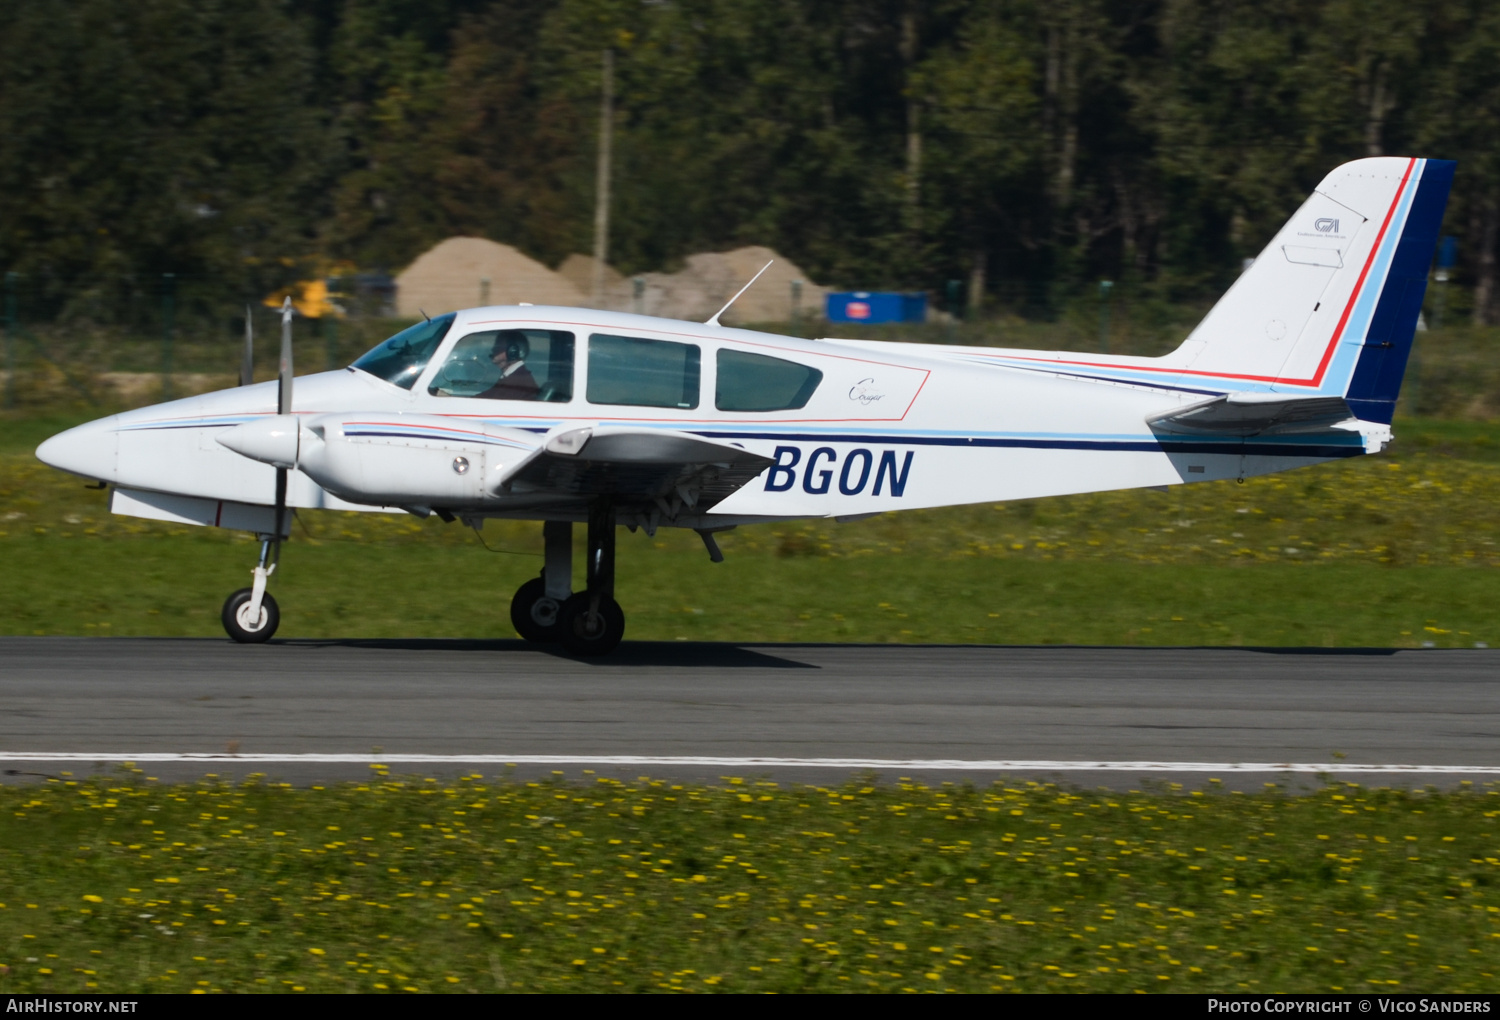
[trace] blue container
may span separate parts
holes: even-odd
[[[919,323],[925,321],[927,295],[921,292],[857,292],[829,293],[826,303],[826,317],[832,323],[887,323],[898,322]]]

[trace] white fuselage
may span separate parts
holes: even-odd
[[[624,426],[687,433],[726,442],[774,460],[776,464],[702,513],[667,523],[696,525],[768,519],[837,516],[1249,476],[1377,449],[1379,438],[1359,432],[1217,438],[1157,434],[1147,420],[1223,392],[1187,371],[1182,352],[1156,359],[1096,357],[1094,371],[1080,369],[1053,353],[843,340],[813,340],[633,315],[566,308],[518,306],[463,310],[409,390],[353,368],[297,378],[293,413],[308,421],[332,414],[341,425],[357,419],[365,431],[342,441],[381,445],[390,478],[368,490],[343,488],[337,496],[302,469],[290,471],[287,500],[294,507],[368,510],[445,501],[404,496],[391,485],[420,488],[423,456],[443,471],[459,457],[489,457],[487,472],[513,454],[493,436],[545,436],[581,426]],[[276,414],[277,385],[265,383],[172,401],[106,418],[55,437],[37,452],[48,463],[125,490],[121,513],[157,494],[241,508],[270,504],[275,468],[232,451],[218,441],[231,428]],[[528,329],[569,332],[577,339],[570,399],[560,403],[435,393],[432,381],[463,338],[489,330]],[[693,345],[701,352],[696,407],[633,406],[591,401],[589,342],[596,333]],[[725,411],[715,405],[720,350],[765,355],[817,370],[822,378],[805,405],[791,410]],[[481,487],[447,503],[478,516],[574,516],[523,493],[491,492]],[[224,520],[224,506],[183,518],[256,530],[253,516]],[[1147,381],[1119,377],[1143,365],[1152,369]]]

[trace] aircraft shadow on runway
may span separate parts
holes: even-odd
[[[538,653],[602,669],[653,667],[708,668],[819,669],[823,667],[768,652],[771,647],[791,653],[801,649],[841,648],[890,648],[886,645],[865,644],[791,643],[771,645],[756,643],[754,648],[728,642],[687,642],[625,641],[609,657],[583,658],[567,654],[560,645],[537,645],[515,639],[413,639],[294,639],[272,642],[276,645],[446,652]],[[1281,655],[1354,656],[1392,656],[1402,648],[1287,646],[1171,646],[1171,650],[1186,652],[1233,652]],[[1167,650],[1162,646],[1000,645],[926,645],[930,649],[1042,651],[1065,651],[1116,652],[1148,654]]]
[[[560,646],[538,645],[513,639],[291,639],[272,643],[279,646],[444,652],[538,653],[602,669],[652,667],[791,669],[817,670],[821,667],[729,643],[695,642],[656,642],[646,641],[622,643],[609,657],[582,658],[569,655]]]

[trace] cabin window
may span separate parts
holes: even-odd
[[[822,371],[786,360],[727,348],[718,350],[715,395],[715,407],[722,411],[744,412],[790,410],[805,407],[822,378]]]
[[[552,402],[571,401],[574,358],[574,336],[571,332],[511,328],[472,333],[459,339],[427,388],[433,396]]]
[[[353,363],[354,367],[405,389],[411,389],[447,333],[455,318],[453,312],[402,330],[365,354]]]
[[[593,404],[623,405],[691,409],[698,406],[701,369],[701,350],[697,345],[621,336],[592,334],[589,341],[587,398]]]

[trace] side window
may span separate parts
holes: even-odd
[[[468,334],[456,343],[429,386],[429,392],[435,396],[554,402],[571,401],[574,358],[574,335],[568,332],[533,329],[500,329]]]
[[[717,352],[716,366],[715,407],[723,411],[769,411],[799,409],[807,404],[822,378],[822,371],[781,359],[725,348]]]
[[[593,333],[589,341],[587,397],[591,403],[691,409],[698,407],[701,367],[701,349],[696,345]]]

